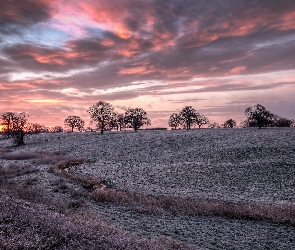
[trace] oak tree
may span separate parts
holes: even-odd
[[[138,129],[144,125],[151,125],[151,121],[150,120],[147,116],[147,113],[141,108],[130,108],[130,107],[126,110],[125,115],[125,123],[134,129],[134,130],[136,133]]]
[[[87,111],[90,116],[91,120],[91,124],[95,124],[97,127],[101,131],[101,135],[106,129],[110,129],[112,128],[112,124],[115,115],[113,106],[109,103],[102,101],[101,100],[87,110],[89,111]]]
[[[78,116],[69,116],[65,119],[64,124],[69,127],[70,127],[72,132],[73,132],[74,128],[78,129],[81,132],[84,126],[85,122]]]

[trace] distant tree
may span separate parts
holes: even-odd
[[[20,113],[16,113],[8,112],[1,116],[1,125],[4,126],[4,132],[9,136],[13,137],[16,145],[23,145],[24,143],[24,137],[27,132],[27,119],[28,115],[24,112]]]
[[[69,127],[70,127],[72,132],[73,132],[74,128],[78,129],[81,132],[84,126],[85,122],[78,116],[69,116],[65,119],[64,124]]]
[[[213,122],[211,123],[209,123],[208,126],[210,128],[220,128],[222,127],[218,124],[220,123]]]
[[[12,112],[7,112],[2,115],[1,114],[0,121],[1,121],[0,125],[4,126],[4,132],[7,136],[8,137],[12,136],[11,131],[12,133],[13,122],[13,118],[14,120],[15,114]]]
[[[94,128],[88,127],[83,131],[88,132],[95,132],[95,130],[93,129]]]
[[[117,131],[121,131],[125,126],[125,118],[123,114],[119,114],[115,113],[112,116],[112,118],[110,122],[110,129],[114,129],[114,127]]]
[[[208,124],[209,124],[209,120],[206,116],[198,114],[197,112],[195,118],[195,123],[197,124],[200,129],[201,127],[202,126]]]
[[[97,127],[101,132],[102,135],[104,131],[111,128],[112,127],[112,123],[115,115],[113,106],[109,103],[103,101],[99,101],[101,102],[98,102],[94,105],[87,110],[89,111],[87,111],[90,116],[91,120],[91,124],[95,124]]]
[[[13,128],[12,126],[13,131],[13,135],[16,145],[23,145],[24,143],[24,137],[26,133],[27,120],[28,114],[24,112],[18,113],[20,114],[15,115],[12,121],[13,121]]]
[[[226,128],[235,128],[236,126],[236,121],[232,119],[230,119],[228,120],[223,123],[223,127]]]
[[[60,126],[56,126],[54,127],[49,131],[53,133],[58,133],[63,132],[63,128]]]
[[[48,130],[43,124],[33,123],[28,123],[27,125],[27,129],[26,129],[28,133],[32,134],[43,133],[48,132]]]
[[[144,125],[151,125],[151,121],[150,120],[147,116],[147,113],[141,108],[128,108],[125,113],[125,123],[134,129],[134,130],[136,133],[138,129]]]
[[[173,113],[169,118],[168,125],[174,129],[176,130],[178,126],[182,125],[183,123],[183,119],[181,115],[177,113]]]
[[[293,121],[289,119],[277,116],[276,117],[274,125],[277,127],[292,127]]]
[[[244,123],[249,125],[247,126],[258,126],[258,128],[269,126],[271,124],[271,120],[273,115],[270,111],[266,110],[266,109],[263,105],[259,104],[258,104],[254,106],[254,110],[252,107],[248,107],[245,111],[245,116],[246,114],[247,119]]]
[[[122,132],[122,130],[125,126],[125,119],[124,114],[118,114],[117,117],[117,124],[120,132],[121,130]]]
[[[193,125],[195,123],[197,114],[198,114],[195,109],[191,106],[186,106],[181,110],[180,115],[182,117],[185,127],[187,130],[191,129],[191,125]]]

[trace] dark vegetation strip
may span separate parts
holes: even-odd
[[[127,206],[130,209],[140,213],[151,214],[161,214],[168,212],[177,215],[188,215],[192,216],[196,215],[211,216],[220,216],[238,219],[242,219],[259,220],[292,225],[295,226],[295,205],[288,204],[276,205],[267,205],[255,203],[238,203],[216,200],[201,200],[178,197],[158,196],[157,197],[140,193],[133,193],[114,189],[102,180],[87,176],[80,176],[70,172],[70,168],[85,161],[85,159],[80,158],[76,158],[60,161],[50,169],[54,174],[65,177],[78,182],[89,191],[87,196],[98,202],[107,202],[115,204]]]

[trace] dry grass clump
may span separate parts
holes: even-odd
[[[96,186],[100,186],[104,185],[104,182],[95,178],[87,176],[83,177],[69,172],[69,169],[74,166],[80,164],[84,162],[87,162],[87,160],[83,158],[71,157],[66,157],[68,158],[57,162],[56,164],[50,167],[49,172],[53,173],[56,175],[65,177],[78,182],[79,183],[85,188],[89,190],[93,190]]]
[[[25,160],[32,159],[40,157],[40,154],[37,152],[5,152],[7,153],[2,153],[2,156],[1,154],[0,158],[7,160]]]
[[[16,151],[12,152],[7,149],[3,148],[0,148],[0,159],[9,160],[32,160],[32,163],[42,165],[53,165],[63,161],[78,161],[81,159],[79,158],[73,157],[66,155],[62,155],[61,153],[57,152],[53,152],[44,150],[36,151]]]
[[[130,194],[125,192],[108,189],[96,189],[91,194],[92,198],[99,202],[109,202],[126,205],[137,212],[148,214],[160,214],[167,212],[177,215],[188,215],[193,216],[197,215],[210,216],[218,216],[239,219],[262,220],[277,223],[289,224],[295,226],[295,205],[278,205],[272,206],[253,203],[249,204],[245,204],[213,200],[204,200],[188,199],[176,197],[169,197],[165,196],[155,197],[149,196],[142,194]]]
[[[62,155],[58,153],[54,152],[56,153],[51,153],[42,155],[42,157],[38,158],[33,160],[33,163],[43,165],[54,165],[61,162],[71,161],[75,161],[76,160],[81,158],[79,158],[66,155]],[[81,160],[82,163],[85,159],[83,159],[83,161]]]

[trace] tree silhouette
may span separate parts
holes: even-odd
[[[123,131],[122,130],[125,126],[125,119],[124,114],[118,114],[117,117],[117,125],[119,129],[119,131]]]
[[[113,120],[115,115],[113,106],[109,103],[102,101],[101,100],[87,110],[88,114],[90,115],[91,121],[92,124],[96,124],[97,128],[100,129],[102,135],[103,133],[103,131],[107,129],[111,129]]]
[[[138,129],[144,125],[151,125],[151,121],[150,120],[147,116],[147,113],[141,108],[128,108],[125,113],[125,123],[134,129],[134,130],[136,133]]]
[[[186,106],[181,110],[180,115],[184,121],[185,127],[187,130],[191,129],[191,125],[195,123],[197,114],[196,110],[191,106]]]
[[[27,129],[27,119],[28,115],[24,112],[16,114],[11,112],[7,112],[1,116],[1,121],[2,119],[1,125],[5,126],[4,127],[4,132],[8,133],[8,136],[12,136],[16,145],[23,145],[24,143],[24,137],[26,133]]]
[[[220,123],[213,122],[211,123],[209,123],[208,127],[211,128],[220,128],[222,127],[218,124]]]
[[[202,126],[208,124],[209,124],[209,120],[206,116],[198,114],[197,112],[196,114],[195,123],[197,124],[200,129],[201,127]]]
[[[235,128],[236,126],[236,121],[232,119],[228,119],[230,120],[225,121],[223,125],[224,128]]]
[[[12,133],[13,121],[13,120],[16,115],[14,113],[10,112],[7,112],[0,116],[1,123],[0,125],[4,126],[4,129],[3,129],[5,133],[8,137],[12,136],[11,131]]]
[[[85,122],[78,116],[69,116],[65,119],[64,124],[69,127],[70,127],[72,132],[73,132],[74,128],[76,128],[81,132],[84,126]]]
[[[277,115],[273,115],[272,119],[272,123],[271,126],[282,127],[292,127],[293,121],[289,119],[281,117]]]
[[[183,124],[183,119],[181,115],[177,113],[173,113],[169,118],[168,124],[170,124],[168,125],[174,129],[177,129],[177,127]]]
[[[261,127],[269,126],[271,122],[273,115],[270,111],[266,110],[266,109],[263,105],[259,104],[258,104],[254,106],[254,110],[252,107],[248,107],[245,111],[245,116],[246,114],[247,119],[246,123],[248,123],[248,126],[258,126],[259,129],[261,129]]]
[[[27,125],[27,129],[26,129],[28,133],[32,134],[43,133],[48,132],[48,130],[43,124],[33,123],[28,123]]]
[[[54,127],[49,131],[53,133],[58,133],[63,132],[63,128],[60,126],[56,126]]]

